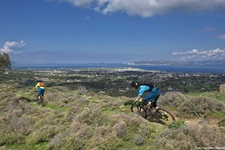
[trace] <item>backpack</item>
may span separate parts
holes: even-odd
[[[150,87],[149,91],[152,91],[153,88],[157,86],[156,85],[154,82],[147,80],[143,81],[139,84],[142,85],[146,85]]]
[[[40,87],[44,87],[45,86],[43,82],[40,82],[39,85]]]

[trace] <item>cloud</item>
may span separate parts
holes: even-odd
[[[217,48],[218,49],[208,50],[201,50],[195,49],[185,52],[174,52],[171,54],[175,55],[179,55],[180,59],[185,60],[200,60],[198,61],[205,60],[225,60],[225,50],[224,50]]]
[[[25,47],[26,43],[22,40],[19,42],[13,42],[15,41],[9,42],[10,41],[5,42],[4,46],[1,48],[0,49],[0,53],[8,53],[8,54],[10,53],[17,54],[21,52],[20,50],[21,50]]]
[[[81,7],[88,7],[100,12],[104,14],[108,14],[118,12],[125,12],[129,15],[134,16],[151,17],[152,16],[165,14],[173,12],[207,12],[220,11],[224,11],[225,7],[225,3],[224,0],[171,0],[56,0],[54,1],[67,2],[73,4],[74,6]]]
[[[225,35],[218,35],[218,38],[223,39],[225,39]]]
[[[94,0],[58,0],[61,2],[68,2],[76,6],[79,6],[84,7],[88,6],[92,3],[96,1]]]
[[[210,27],[206,27],[204,30],[204,31],[209,32],[215,31],[215,28]]]

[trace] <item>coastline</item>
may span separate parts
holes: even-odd
[[[142,65],[122,64],[112,64],[98,63],[95,63],[91,64],[44,64],[24,65],[16,65],[11,67],[14,69],[48,69],[58,69],[63,68],[67,69],[71,68],[75,69],[75,68],[79,69],[84,68],[123,68],[123,69],[127,68],[131,70],[142,71],[140,70],[145,70],[150,71],[148,70],[155,71],[170,72],[177,73],[175,72],[182,73],[198,73],[217,74],[225,74],[225,67],[221,66],[206,66],[196,65],[190,66],[184,65],[186,66],[178,65]]]

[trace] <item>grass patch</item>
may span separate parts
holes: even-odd
[[[128,100],[124,102],[125,107],[127,105],[132,105],[132,104],[134,100]]]
[[[186,124],[184,120],[177,120],[173,121],[173,123],[168,125],[168,128],[172,129],[176,129],[180,128],[180,127],[185,125]]]
[[[34,145],[20,144],[8,145],[4,146],[8,149],[17,150],[46,150],[46,147],[48,143],[46,142],[45,142],[38,144]]]
[[[222,112],[218,111],[213,113],[209,116],[213,118],[219,118],[217,119],[224,118],[225,116],[225,112]]]
[[[211,91],[209,92],[197,92],[189,93],[189,95],[194,96],[203,96],[215,99],[225,102],[225,93],[220,92],[216,91]]]
[[[49,108],[55,110],[57,110],[63,112],[68,112],[69,110],[69,108],[61,107],[57,105],[47,103],[46,102],[44,107]],[[41,107],[41,106],[40,105],[40,107]]]

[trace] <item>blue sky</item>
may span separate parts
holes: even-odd
[[[0,0],[0,53],[4,52],[9,54],[12,62],[20,64],[66,63],[116,63],[120,62],[125,63],[142,60],[178,60],[182,61],[201,60],[225,60],[225,0],[128,0]]]

